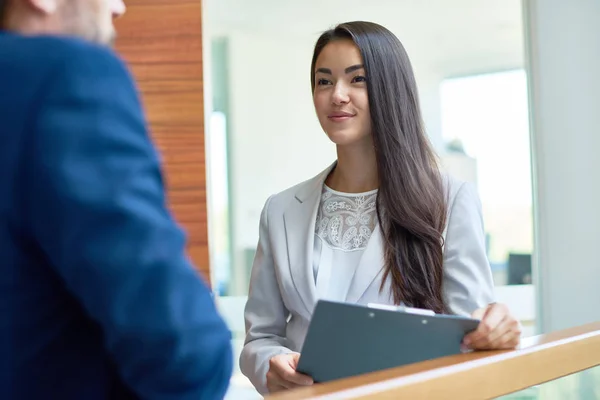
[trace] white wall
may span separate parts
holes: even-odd
[[[426,130],[435,149],[441,152],[444,146],[442,135],[442,118],[440,92],[440,85],[444,78],[441,73],[430,72],[423,69],[414,71],[418,83],[419,97],[421,108]]]
[[[316,174],[335,159],[335,149],[322,131],[313,110],[309,78],[312,42],[270,37],[265,35],[233,32],[229,36],[230,85],[231,89],[230,102],[231,184],[231,196],[233,204],[233,231],[236,255],[234,269],[239,276],[244,275],[242,250],[256,247],[260,213],[267,197]],[[243,280],[237,290],[245,294]]]
[[[535,281],[539,302],[538,319],[544,332],[600,320],[600,207],[600,0],[525,0],[525,13],[530,50],[531,90],[533,121],[533,154],[535,162],[536,224],[538,273]]]
[[[311,50],[311,42],[294,41],[258,35],[233,33],[229,36],[231,101],[231,118],[229,122],[231,127],[233,196],[236,205],[234,219],[237,224],[236,235],[239,246],[255,247],[259,215],[267,197],[316,174],[335,158],[335,148],[321,130],[313,110],[309,78]],[[287,51],[284,46],[288,46],[295,51]]]

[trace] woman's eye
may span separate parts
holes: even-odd
[[[325,85],[329,84],[329,80],[322,78],[317,80],[317,85],[322,86],[320,85]]]
[[[366,82],[366,78],[363,76],[358,76],[354,77],[354,78],[352,82],[357,83],[359,83]]]

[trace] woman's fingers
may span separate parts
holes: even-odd
[[[520,324],[516,319],[510,315],[509,311],[506,306],[497,303],[488,306],[473,313],[473,316],[481,318],[481,322],[476,330],[465,336],[463,343],[470,348],[479,350],[502,349],[514,348],[520,343],[521,328]]]

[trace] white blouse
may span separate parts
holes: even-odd
[[[344,301],[354,274],[360,262],[362,255],[377,224],[376,205],[377,190],[361,193],[346,193],[335,191],[324,184],[322,191],[315,228],[313,260],[313,272],[316,285],[318,298],[335,301]]]

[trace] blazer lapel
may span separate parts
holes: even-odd
[[[378,224],[377,224],[362,255],[361,259],[352,279],[346,298],[346,302],[353,303],[357,303],[378,275],[382,274],[384,270],[384,251],[382,234]]]
[[[313,271],[313,259],[314,239],[316,219],[323,182],[335,165],[335,163],[319,175],[299,187],[294,199],[284,214],[284,222],[289,262],[290,273],[295,287],[309,315],[312,313],[317,300],[316,286]]]

